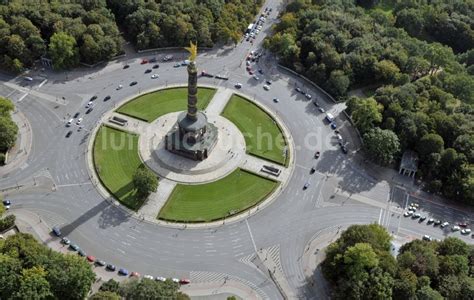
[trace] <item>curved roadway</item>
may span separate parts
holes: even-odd
[[[106,67],[92,70],[77,70],[64,74],[48,73],[48,82],[39,88],[37,84],[33,87],[38,93],[31,93],[16,103],[17,108],[23,112],[32,126],[33,145],[27,162],[16,170],[0,179],[0,188],[12,187],[19,184],[35,185],[17,192],[10,191],[10,198],[14,204],[11,210],[24,209],[38,213],[49,226],[61,225],[64,233],[89,253],[121,267],[147,274],[175,277],[190,277],[206,280],[210,272],[225,274],[239,279],[257,289],[264,298],[278,299],[283,297],[267,275],[240,261],[261,248],[279,247],[281,264],[289,284],[295,293],[304,298],[311,298],[307,291],[300,258],[314,233],[329,227],[345,226],[350,224],[375,222],[380,219],[381,208],[375,205],[353,204],[324,204],[337,187],[358,187],[368,191],[375,186],[373,179],[353,160],[353,156],[342,154],[333,138],[333,132],[323,121],[323,116],[312,103],[294,90],[296,80],[277,72],[271,57],[267,57],[261,65],[265,73],[258,82],[246,73],[244,60],[249,50],[259,48],[263,38],[262,32],[252,47],[248,42],[239,43],[236,48],[221,49],[199,55],[197,62],[199,68],[215,74],[220,73],[231,77],[228,82],[200,77],[199,82],[232,88],[237,81],[243,84],[241,92],[259,101],[277,113],[289,128],[296,146],[295,155],[296,168],[288,185],[270,206],[245,220],[211,229],[172,229],[144,222],[132,217],[124,210],[103,199],[89,180],[85,155],[89,134],[103,113],[114,108],[114,103],[147,90],[173,84],[187,84],[187,75],[184,67],[174,68],[172,63],[160,63],[158,80],[143,72],[152,65],[139,65],[140,57],[151,57],[144,55],[109,63]],[[72,137],[66,138],[65,123],[77,110],[84,119],[84,130],[78,133],[74,125]],[[332,104],[323,102],[324,96],[311,89],[312,96],[328,110],[338,111]],[[84,114],[86,104],[92,95],[97,95],[96,105],[90,114]],[[270,91],[263,90],[263,79],[271,78],[273,82]],[[273,7],[272,22],[276,17],[277,1],[268,1],[267,5]],[[317,162],[318,171],[313,175],[309,175],[309,169]],[[378,193],[385,201],[388,189],[381,188]],[[313,158],[315,149],[321,150],[321,157],[318,161]],[[301,190],[305,182],[312,183],[306,191]],[[111,100],[103,103],[103,97],[111,95]],[[264,32],[269,31],[270,22],[266,22]],[[139,82],[131,88],[129,83],[134,80]],[[280,98],[279,104],[272,101],[273,97]],[[130,69],[122,69],[125,63],[130,64]],[[124,89],[116,90],[118,84],[123,84]],[[21,79],[10,81],[19,84]],[[67,104],[62,104],[63,95]],[[184,53],[174,55],[184,57]]]

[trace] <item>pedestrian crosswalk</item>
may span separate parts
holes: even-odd
[[[190,275],[191,282],[196,283],[208,283],[217,282],[224,283],[230,280],[236,281],[251,288],[253,290],[263,299],[270,299],[263,290],[253,283],[243,279],[235,276],[222,273],[213,272],[199,271],[192,271]]]

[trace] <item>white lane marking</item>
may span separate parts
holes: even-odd
[[[68,187],[75,186],[88,185],[93,183],[91,182],[85,182],[83,183],[67,184],[57,185],[57,187]]]
[[[127,234],[126,236],[132,239],[136,240],[136,237],[132,236]]]
[[[246,223],[251,239],[252,242],[254,247],[255,252],[257,252],[257,249],[255,241],[250,227],[247,219],[245,219]]]
[[[234,257],[238,257],[244,255],[244,252],[242,252],[235,254]]]
[[[378,224],[381,224],[381,221],[383,209],[380,209],[379,219],[378,220]]]
[[[233,243],[237,242],[241,240],[242,239],[238,238],[230,241]]]
[[[117,248],[117,251],[122,252],[120,253],[125,254],[125,251],[121,249]]]
[[[39,84],[37,88],[39,89],[49,80],[47,79],[44,80]]]
[[[28,96],[29,93],[26,93],[20,97],[17,102],[21,102],[24,98]]]
[[[204,251],[207,253],[213,252],[217,252],[217,250],[213,249],[211,249],[209,250]]]
[[[240,245],[233,246],[233,249],[236,249],[241,247],[244,245],[238,244]]]

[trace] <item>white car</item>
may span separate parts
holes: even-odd
[[[259,34],[260,30],[256,29],[255,32],[257,34]]]
[[[79,125],[82,123],[83,118],[80,118],[78,119],[76,124]]]
[[[262,26],[260,25],[256,28],[259,30],[263,29],[262,28]]]
[[[263,89],[267,91],[271,88],[267,85],[264,85],[263,88]]]
[[[159,75],[158,74],[154,74],[150,77],[153,79],[155,79],[159,77]]]
[[[424,235],[423,238],[423,240],[428,241],[432,241],[432,238],[428,235]]]
[[[404,214],[405,217],[408,217],[412,215],[413,213],[410,209],[408,212],[407,210]]]
[[[144,275],[144,278],[152,280],[154,279],[154,277],[150,275]]]
[[[156,277],[155,280],[158,281],[162,281],[162,282],[166,281],[166,278],[164,277],[158,276],[160,277]]]
[[[421,215],[418,213],[414,214],[413,213],[412,218],[415,219],[420,218]]]
[[[305,96],[307,99],[311,99],[312,98],[311,94],[307,93],[306,92]]]
[[[120,84],[117,86],[117,90],[119,90],[123,88],[123,86],[124,85]]]
[[[467,234],[471,233],[471,229],[462,229],[461,232],[461,234]]]
[[[442,229],[443,228],[449,225],[449,223],[447,222],[445,222],[441,224]]]
[[[242,84],[240,83],[236,83],[235,86],[235,88],[239,88],[238,89],[242,88]]]
[[[176,283],[179,283],[179,279],[175,278],[172,278],[172,281]]]
[[[87,103],[86,108],[89,108],[93,106],[93,102],[91,101]]]
[[[452,229],[452,231],[460,231],[460,227],[458,226],[453,226]]]
[[[259,80],[259,77],[256,75],[255,75],[252,77],[256,80]]]

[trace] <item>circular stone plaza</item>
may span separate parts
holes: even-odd
[[[155,91],[130,99],[125,99],[116,110],[104,114],[100,123],[92,133],[96,136],[90,140],[89,151],[90,161],[89,170],[101,193],[107,197],[111,195],[117,205],[121,204],[129,208],[141,219],[169,226],[209,226],[231,222],[250,215],[268,205],[282,190],[292,173],[292,143],[287,129],[277,116],[260,104],[230,89],[197,85],[197,67],[193,59],[187,67],[188,86],[175,86]],[[143,165],[150,169],[159,179],[158,189],[145,200],[138,197],[132,181],[135,170]]]

